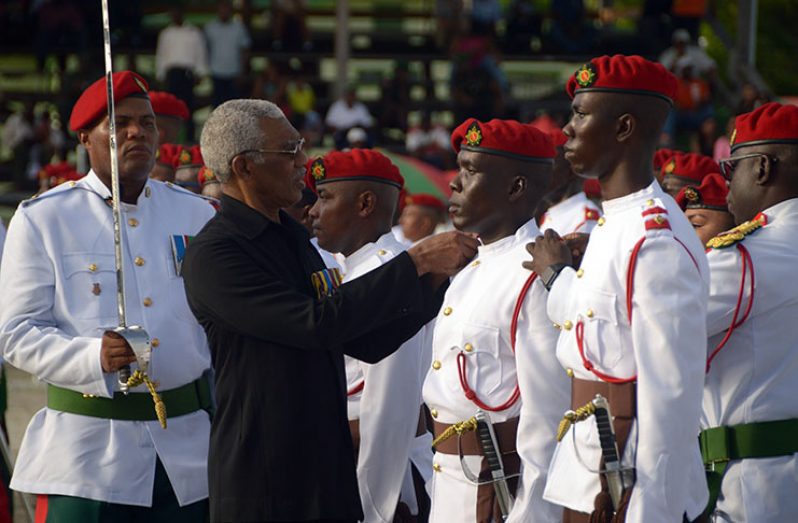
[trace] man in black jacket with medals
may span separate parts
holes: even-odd
[[[222,183],[221,211],[191,243],[182,268],[189,304],[207,334],[216,373],[217,411],[212,425],[209,458],[211,521],[280,521],[353,522],[363,517],[358,493],[353,450],[347,422],[344,354],[373,363],[393,352],[438,312],[447,279],[475,256],[477,240],[456,231],[428,239],[367,275],[341,287],[339,273],[326,268],[309,240],[308,232],[280,210],[300,200],[306,160],[301,137],[275,105],[261,100],[233,100],[216,108],[205,124],[201,139],[203,158]]]

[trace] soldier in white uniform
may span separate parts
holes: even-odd
[[[532,214],[550,183],[552,160],[555,153],[550,137],[533,126],[507,120],[494,120],[484,123],[470,118],[452,133],[452,145],[458,153],[459,174],[450,182],[452,190],[450,212],[455,228],[478,235],[481,242],[476,259],[453,278],[435,323],[432,346],[433,359],[424,384],[423,397],[433,416],[436,453],[433,466],[431,523],[502,521],[486,460],[472,426],[459,436],[452,431],[481,410],[487,413],[497,437],[511,494],[518,497],[509,517],[513,521],[558,522],[563,510],[542,500],[547,468],[555,444],[551,437],[568,399],[568,383],[553,354],[557,335],[545,313],[545,289],[519,266],[526,257],[525,245],[540,233]],[[468,477],[461,466],[460,453],[467,468],[480,477],[478,483]]]
[[[795,268],[798,264],[798,244],[795,237],[798,223],[798,107],[771,103],[736,118],[730,158],[721,162],[724,173],[730,181],[729,209],[740,226],[711,240],[708,258],[711,275],[708,322],[710,360],[704,393],[701,446],[708,472],[711,520],[719,522],[768,523],[798,520],[798,409],[795,377],[798,372],[798,334],[794,328],[798,312],[798,282],[795,277]]]
[[[635,56],[598,57],[581,67],[569,81],[566,90],[573,99],[571,119],[564,129],[566,157],[579,175],[598,178],[602,189],[604,215],[591,235],[579,271],[570,266],[571,251],[552,230],[529,247],[534,259],[528,266],[538,272],[549,290],[548,307],[550,319],[562,328],[556,355],[572,378],[572,410],[582,407],[600,394],[608,399],[614,416],[616,442],[626,474],[622,499],[614,500],[608,482],[617,485],[615,477],[597,472],[604,467],[602,458],[614,457],[602,451],[595,417],[570,426],[565,422],[550,469],[544,498],[565,507],[565,522],[609,521],[676,522],[700,516],[708,498],[697,440],[706,348],[703,342],[709,275],[703,248],[681,210],[652,177],[652,157],[676,87],[676,79],[661,66]]]
[[[557,152],[554,163],[552,187],[544,199],[552,204],[541,217],[540,224],[542,232],[552,229],[561,236],[576,233],[583,233],[590,234],[601,214],[599,207],[591,200],[587,196],[583,190],[584,180],[575,174],[567,160],[565,160],[563,146],[568,138],[560,130],[550,133]]]
[[[123,214],[127,317],[128,323],[143,326],[151,337],[152,351],[149,373],[166,406],[169,424],[165,431],[157,421],[152,398],[145,386],[133,387],[126,398],[118,390],[118,369],[136,360],[126,340],[106,330],[117,325],[116,282],[110,184],[109,132],[104,78],[85,90],[73,109],[70,125],[88,152],[92,169],[84,179],[60,186],[20,205],[9,226],[8,246],[0,274],[0,347],[6,361],[48,383],[48,406],[35,414],[22,441],[11,488],[38,495],[36,521],[92,522],[137,520],[152,522],[201,521],[208,517],[207,459],[209,432],[209,388],[202,374],[210,368],[210,358],[204,334],[188,307],[180,274],[181,248],[215,213],[207,200],[174,186],[148,179],[157,145],[157,129],[143,78],[127,70],[113,75]]]
[[[358,485],[366,523],[393,523],[410,455],[411,445],[418,430],[420,415],[424,327],[390,356],[375,364],[368,364],[345,355],[348,401],[348,416],[357,458]],[[347,152],[332,152],[309,163],[305,184],[317,192],[319,198],[309,212],[312,228],[321,248],[343,254],[344,282],[351,281],[386,263],[407,249],[391,233],[391,222],[404,181],[397,167],[383,154],[369,149],[354,149]],[[397,521],[404,521],[397,514]]]

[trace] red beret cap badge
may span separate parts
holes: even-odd
[[[311,174],[315,180],[320,180],[324,178],[326,174],[326,171],[323,162],[322,158],[317,158],[313,163],[311,167]]]
[[[191,155],[190,151],[184,149],[180,154],[179,159],[179,163],[183,165],[188,164],[190,164],[191,160]]]
[[[676,161],[675,159],[671,159],[668,163],[665,168],[665,174],[669,174],[673,173],[676,167]]]
[[[483,139],[482,133],[480,127],[476,121],[471,124],[471,125],[466,132],[465,137],[466,144],[470,146],[479,146]]]
[[[695,202],[699,201],[699,194],[695,188],[691,186],[687,186],[685,189],[685,198],[691,202]]]
[[[582,67],[578,69],[575,75],[576,82],[579,86],[584,88],[589,87],[595,82],[597,78],[597,74],[595,66],[591,63],[585,63]]]

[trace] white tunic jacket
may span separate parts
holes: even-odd
[[[350,357],[345,357],[348,391],[362,385],[362,391],[348,396],[348,419],[359,419],[360,445],[358,453],[357,476],[365,523],[392,523],[409,460],[419,418],[421,395],[424,327],[394,353],[376,364],[367,364]],[[388,232],[372,243],[366,244],[344,260],[345,273],[344,282],[351,281],[381,266],[406,250],[405,246],[398,242],[392,232]]]
[[[563,328],[557,347],[557,358],[580,379],[599,380],[585,366],[577,346],[577,325],[582,324],[585,357],[601,372],[620,379],[637,375],[637,418],[626,447],[626,465],[636,467],[637,479],[625,521],[647,523],[681,521],[685,513],[692,519],[700,515],[707,501],[707,489],[697,440],[706,354],[704,338],[709,275],[704,249],[686,218],[672,198],[666,195],[655,180],[649,187],[627,196],[603,202],[604,217],[592,233],[580,270],[564,269],[552,287],[548,302],[549,317]],[[551,464],[545,499],[581,512],[591,512],[600,484],[596,471],[601,457],[595,419],[591,418],[574,426],[558,446]],[[627,307],[627,271],[634,246],[643,238],[634,274],[631,325]]]
[[[745,237],[741,243],[751,255],[755,276],[755,289],[752,309],[746,321],[734,331],[726,344],[712,361],[704,391],[702,428],[798,418],[798,405],[796,401],[798,368],[798,278],[794,275],[798,264],[798,199],[790,199],[765,210],[767,225]],[[717,520],[739,523],[764,523],[798,520],[798,454],[788,456],[731,461],[724,477],[716,514]],[[731,323],[738,298],[742,273],[741,254],[734,245],[721,249],[713,249],[708,253],[711,281],[708,315],[709,352],[715,349]],[[740,318],[750,299],[750,276],[745,281]]]
[[[561,236],[572,233],[589,233],[593,230],[600,215],[600,209],[588,198],[584,192],[580,192],[550,207],[544,215],[541,226],[541,231],[552,229]]]
[[[74,185],[65,184],[21,205],[11,221],[0,277],[0,347],[6,361],[50,384],[87,394],[110,398],[117,386],[117,373],[103,374],[100,359],[101,336],[105,328],[117,326],[116,288],[112,212],[106,200],[111,194],[92,171]],[[181,506],[207,497],[208,414],[201,411],[168,420],[168,429],[163,430],[156,421],[118,421],[59,412],[45,408],[34,414],[22,443],[11,485],[12,489],[33,493],[68,495],[121,504],[151,506],[156,456],[160,457]],[[209,202],[183,189],[149,180],[135,205],[124,205],[127,324],[144,326],[154,343],[149,374],[160,390],[173,389],[198,379],[211,363],[205,336],[188,307],[181,278],[177,275],[171,245],[171,235],[195,235],[215,213]],[[130,391],[147,393],[143,386]]]
[[[531,273],[520,265],[529,258],[525,246],[541,234],[535,222],[531,219],[513,235],[479,247],[477,257],[453,278],[435,323],[433,338],[433,359],[424,384],[424,399],[437,421],[449,424],[469,419],[479,408],[465,396],[459,377],[457,357],[461,353],[465,359],[468,384],[482,402],[494,407],[507,402],[518,382],[522,398],[505,411],[487,413],[495,424],[520,416],[516,448],[522,461],[522,476],[517,499],[509,519],[515,521],[560,521],[562,509],[542,500],[547,468],[554,448],[553,436],[562,413],[568,406],[569,384],[555,357],[556,332],[547,317],[545,309],[545,288],[536,280],[525,299],[518,322],[516,350],[514,355],[510,342],[512,316],[521,290]],[[462,471],[451,472],[463,478]],[[451,473],[446,469],[441,474]]]

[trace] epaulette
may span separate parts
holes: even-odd
[[[27,199],[20,202],[20,206],[24,208],[33,204],[51,197],[69,192],[74,189],[79,189],[94,193],[91,189],[82,185],[78,185],[76,181],[69,181],[46,191],[43,193],[37,194]]]
[[[600,217],[600,213],[595,209],[585,206],[584,211],[584,219],[587,221],[597,221]]]
[[[668,218],[668,212],[662,201],[658,199],[648,199],[642,209],[641,214],[644,220],[644,224],[646,232],[664,230],[672,230]]]
[[[178,193],[188,195],[207,201],[211,205],[218,210],[219,208],[219,200],[201,194],[195,193],[184,188],[172,182],[161,182],[167,187]]]
[[[745,222],[730,230],[719,234],[707,242],[706,246],[713,249],[722,249],[733,245],[743,240],[750,234],[768,224],[768,217],[764,214],[760,212],[752,220]]]

